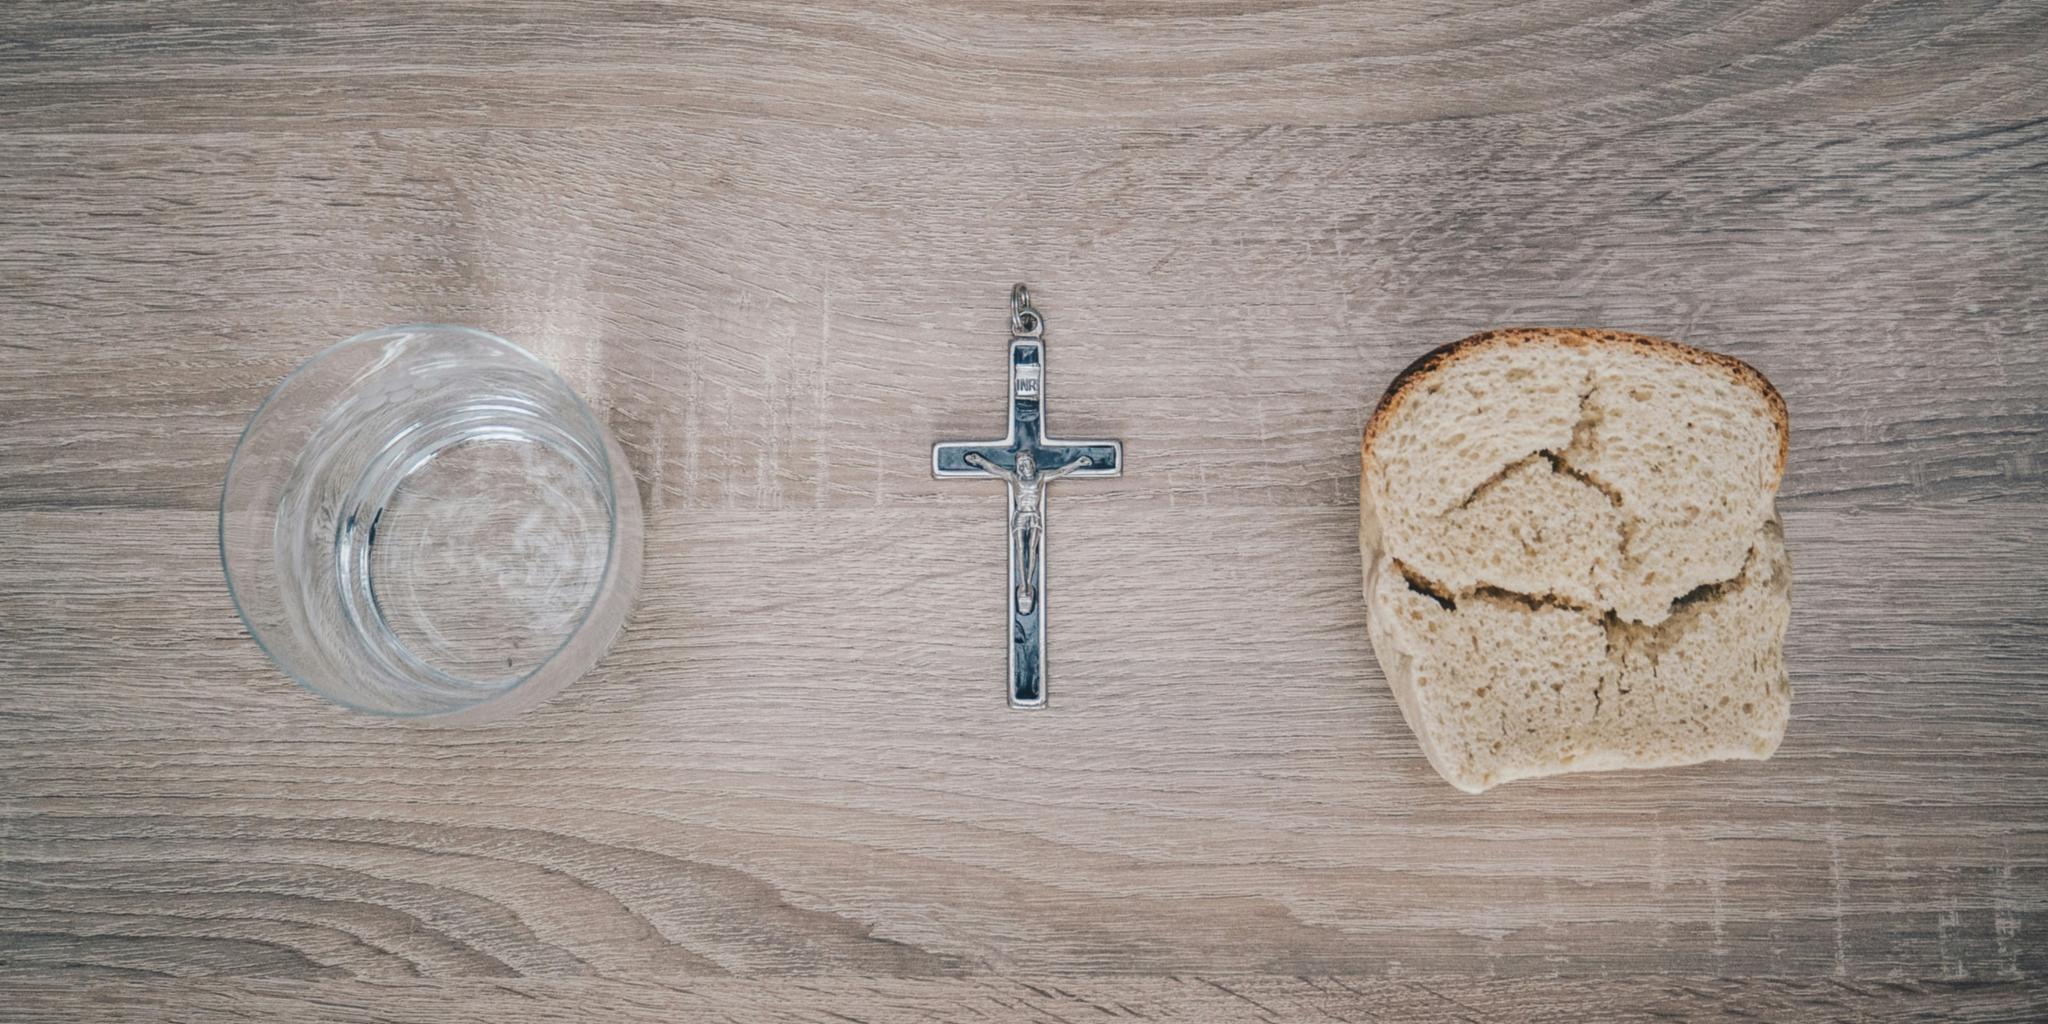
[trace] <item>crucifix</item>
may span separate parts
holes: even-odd
[[[932,467],[935,478],[992,478],[1005,480],[1010,504],[1008,558],[1009,706],[1016,708],[1044,708],[1047,703],[1045,655],[1045,509],[1048,483],[1063,477],[1113,477],[1121,474],[1123,461],[1121,441],[1064,441],[1047,436],[1044,419],[1045,379],[1044,318],[1032,307],[1027,286],[1017,283],[1011,295],[1009,430],[1003,439],[981,442],[941,442],[933,446]]]

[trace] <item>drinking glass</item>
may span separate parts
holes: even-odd
[[[539,359],[503,338],[470,327],[432,324],[382,328],[342,341],[299,366],[269,396],[248,423],[229,464],[220,508],[219,548],[231,596],[256,642],[304,688],[347,707],[381,715],[471,722],[524,710],[554,694],[597,662],[621,629],[638,586],[643,522],[634,476],[615,440],[567,384]]]

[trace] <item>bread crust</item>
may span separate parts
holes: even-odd
[[[1761,372],[1740,359],[1653,336],[1590,328],[1520,327],[1485,331],[1439,347],[1417,358],[1391,381],[1365,425],[1361,442],[1361,458],[1369,459],[1373,443],[1381,430],[1415,387],[1424,385],[1444,369],[1474,353],[1488,348],[1551,341],[1569,347],[1615,346],[1640,348],[1670,360],[1723,370],[1764,398],[1777,428],[1780,443],[1773,489],[1781,482],[1789,454],[1789,413],[1781,395]]]

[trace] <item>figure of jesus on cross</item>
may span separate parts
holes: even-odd
[[[1036,604],[1036,567],[1042,553],[1043,539],[1043,516],[1040,510],[1047,483],[1085,468],[1081,459],[1044,473],[1037,471],[1035,460],[1029,450],[1017,454],[1015,470],[1006,469],[989,461],[977,452],[968,452],[962,457],[966,462],[1009,483],[1012,500],[1011,536],[1012,542],[1011,558],[1023,566],[1014,596],[1015,608],[1022,614],[1032,614]]]
[[[1120,476],[1122,469],[1122,444],[1117,441],[1062,441],[1046,436],[1044,425],[1045,367],[1042,317],[1030,304],[1028,289],[1020,283],[1012,291],[1009,431],[1004,439],[985,442],[941,442],[933,447],[933,472],[936,477],[992,477],[1006,481],[1011,508],[1009,522],[1009,705],[1018,708],[1041,708],[1047,705],[1045,658],[1045,508],[1048,483],[1062,477]]]

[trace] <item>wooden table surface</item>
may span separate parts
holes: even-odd
[[[0,46],[0,1019],[35,1020],[1327,1019],[2037,1019],[2048,996],[2048,6],[2035,2],[1549,0],[1497,10],[1412,0],[1387,3],[528,4],[390,8],[99,2],[13,6]],[[1795,425],[1782,505],[1795,567],[1792,728],[1775,761],[1523,782],[1471,798],[1428,769],[1371,659],[1359,590],[1356,435],[1391,374],[1429,346],[1502,324],[1592,325],[1667,335],[1744,357],[1777,382]],[[302,357],[360,328],[419,319],[479,324],[543,353],[600,409],[633,459],[647,508],[647,578],[631,625],[602,666],[537,713],[479,730],[415,728],[346,714],[295,689],[252,644],[227,599],[214,546],[216,492],[239,427]],[[1126,477],[1056,488],[1051,517],[1053,711],[1001,707],[1001,488],[929,479],[929,443],[990,433],[1002,417],[1006,288],[1028,279],[1050,318],[1055,424],[1128,442]]]

